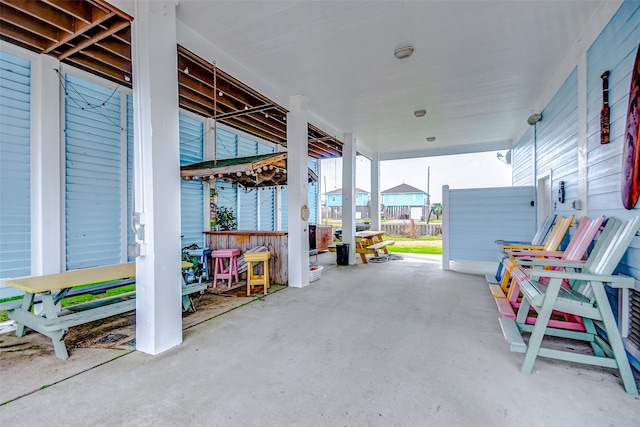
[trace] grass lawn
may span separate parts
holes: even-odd
[[[104,293],[95,295],[89,294],[79,295],[62,299],[62,306],[64,307],[73,305],[98,299],[109,296],[117,295],[135,290],[135,285],[128,285],[115,288],[109,289]],[[0,322],[3,321],[9,320],[7,313],[3,310],[0,310]],[[18,299],[22,299],[22,297],[11,297],[13,298],[0,299],[0,302],[4,302]],[[80,287],[86,287],[92,285],[84,285]]]
[[[423,254],[442,255],[442,241],[440,237],[432,236],[422,236],[417,239],[410,239],[405,236],[393,235],[386,235],[385,240],[393,240],[397,243],[394,245],[386,247],[390,252],[405,253]]]

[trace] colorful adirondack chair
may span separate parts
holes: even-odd
[[[556,224],[543,247],[528,245],[519,246],[518,248],[506,249],[499,257],[500,261],[503,266],[503,273],[500,285],[490,284],[490,289],[495,298],[505,298],[511,281],[511,272],[518,263],[509,264],[510,268],[505,265],[505,259],[515,260],[517,256],[525,250],[530,251],[537,250],[547,252],[553,252],[557,250],[574,219],[574,215],[569,216],[571,217],[566,218],[559,216],[556,221]]]
[[[536,268],[529,270],[530,280],[521,281],[522,303],[516,320],[502,317],[499,321],[505,337],[510,344],[510,351],[525,353],[521,373],[530,374],[537,356],[618,369],[626,392],[637,396],[638,390],[626,354],[616,321],[606,294],[605,285],[615,288],[634,288],[634,277],[612,274],[640,228],[640,216],[624,222],[609,217],[604,230],[586,264],[568,263],[560,263],[559,266],[565,267],[565,271],[552,271]],[[549,322],[554,310],[583,317],[586,332],[572,331],[550,327]],[[589,355],[568,346],[563,350],[542,347],[544,336],[551,336],[573,340],[587,341],[592,347],[593,355]],[[537,319],[534,325],[527,324],[526,319],[530,308],[537,312]],[[571,289],[562,288],[563,279],[570,279]],[[522,332],[531,332],[527,344],[522,338]],[[538,280],[542,277],[550,277],[548,286]],[[603,331],[606,340],[596,331],[596,325]],[[582,266],[581,272],[569,271],[572,267],[579,270]]]
[[[530,243],[528,242],[521,242],[498,240],[495,241],[499,247],[501,252],[508,247],[512,247],[515,245],[524,245],[529,244],[533,246],[543,246],[556,220],[557,214],[552,217],[547,216],[533,237]],[[489,284],[497,284],[501,282],[502,276],[502,263],[499,263],[497,269],[495,276],[491,276],[490,274],[485,275],[485,276]]]
[[[535,254],[536,258],[528,258],[529,251],[521,252],[524,256],[513,261],[509,259],[505,260],[506,268],[510,269],[512,278],[506,297],[502,294],[494,299],[502,316],[509,317],[515,320],[516,316],[515,309],[519,308],[520,283],[524,280],[529,280],[528,269],[533,266],[542,266],[557,263],[559,259],[562,262],[569,262],[584,263],[583,258],[605,219],[604,215],[592,220],[587,217],[581,219],[577,229],[564,252],[531,251],[531,256]],[[584,331],[584,326],[580,317],[565,314],[563,319],[550,319],[550,326],[555,327]],[[535,323],[535,316],[528,316],[527,323],[531,324]],[[552,266],[547,268],[559,270],[563,267]],[[546,277],[539,280],[544,283],[549,282]],[[511,267],[516,263],[519,264],[515,268]],[[494,295],[500,291],[494,290]]]

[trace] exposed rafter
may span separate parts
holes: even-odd
[[[102,0],[0,0],[0,38],[29,50],[55,57],[59,60],[127,87],[132,87],[131,40],[131,16]],[[181,46],[177,46],[178,56],[179,102],[181,107],[261,138],[283,146],[287,146],[286,118],[287,110],[240,81],[219,69],[214,69],[214,65]],[[309,156],[316,158],[340,157],[342,153],[342,142],[309,124]]]

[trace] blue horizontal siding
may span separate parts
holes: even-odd
[[[67,73],[65,81],[65,253],[67,270],[119,263],[122,259],[122,240],[123,234],[122,213],[122,158],[126,155],[121,148],[120,92],[84,80]]]
[[[0,278],[27,276],[31,274],[31,210],[30,126],[31,62],[25,59],[0,51]]]
[[[449,257],[453,260],[479,261],[494,262],[496,258],[496,239],[523,241],[530,241],[535,233],[536,215],[535,208],[530,205],[533,199],[533,186],[513,187],[451,190],[449,191],[449,236],[450,248]]]

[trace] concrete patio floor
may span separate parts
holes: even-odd
[[[302,289],[287,288],[186,329],[182,345],[153,357],[133,350],[74,349],[69,360],[61,361],[53,355],[25,361],[24,369],[0,370],[0,394],[6,403],[8,383],[15,399],[0,406],[0,423],[4,426],[32,425],[157,426],[529,426],[569,425],[590,426],[636,426],[640,415],[640,398],[626,394],[614,370],[538,358],[531,376],[518,372],[524,355],[510,352],[497,321],[498,313],[483,276],[441,270],[438,258],[406,255],[404,259],[379,264],[335,266],[335,254],[320,254],[319,263],[325,266],[321,279]]]

